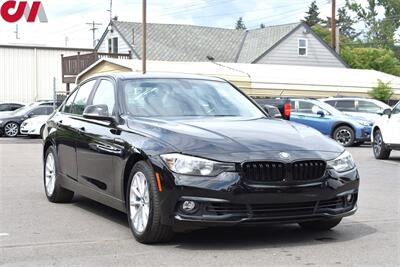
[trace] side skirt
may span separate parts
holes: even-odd
[[[118,210],[122,212],[126,213],[126,211],[125,202],[121,201],[121,200],[95,190],[84,185],[80,184],[76,181],[69,178],[67,178],[61,175],[59,175],[59,177],[61,181],[61,186],[83,196],[91,199],[100,203]]]

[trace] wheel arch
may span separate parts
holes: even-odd
[[[133,152],[129,157],[126,164],[125,165],[123,173],[123,192],[122,192],[124,202],[126,199],[126,191],[129,179],[130,174],[132,169],[137,162],[142,161],[148,161],[148,157],[145,153]]]
[[[377,130],[378,132],[378,129],[381,133],[381,137],[382,135],[383,142],[385,142],[385,139],[382,131],[379,126],[374,126],[372,129],[371,134],[372,132],[371,136],[371,140],[372,142],[374,141],[374,137]]]

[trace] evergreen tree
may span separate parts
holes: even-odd
[[[241,16],[237,21],[235,25],[235,29],[240,30],[245,30],[247,29],[243,21],[243,19]]]
[[[319,17],[320,11],[319,13],[319,8],[316,3],[316,1],[313,1],[310,6],[308,11],[305,13],[307,14],[304,19],[305,22],[311,27],[321,22],[321,20]]]

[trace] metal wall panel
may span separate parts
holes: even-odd
[[[57,91],[65,91],[66,87],[61,80],[61,53],[65,56],[75,55],[80,49],[75,50],[71,49],[66,50],[40,47],[41,48],[29,47],[6,47],[0,46],[0,101],[14,101],[31,102],[36,100],[53,99],[53,77],[56,77],[56,87]],[[82,53],[85,53],[84,48]]]

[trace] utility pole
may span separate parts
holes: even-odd
[[[93,47],[97,46],[96,45],[95,32],[100,28],[95,27],[98,26],[102,25],[101,23],[97,23],[94,21],[90,23],[86,23],[86,24],[91,26],[93,27],[89,30],[93,32]]]
[[[336,50],[336,0],[331,0],[332,4],[332,9],[331,26],[331,31],[332,41],[331,45],[334,50]]]
[[[147,24],[146,26],[147,20],[147,4],[146,0],[143,0],[142,7],[142,16],[143,20],[142,25],[143,29],[142,40],[142,68],[143,74],[146,74],[147,71],[146,60],[147,53],[146,48],[147,30]]]
[[[112,7],[113,5],[112,0],[110,0],[110,8],[111,9],[107,10],[110,14],[110,23],[112,20]]]
[[[16,34],[16,38],[17,40],[20,39],[19,36],[19,31],[18,24],[16,24],[16,30],[13,32]]]

